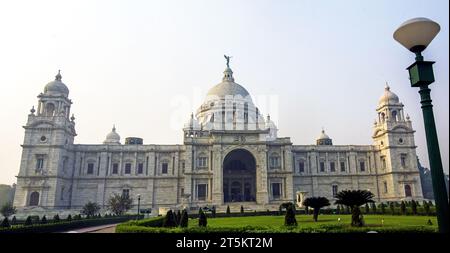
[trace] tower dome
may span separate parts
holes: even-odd
[[[213,87],[208,91],[207,96],[216,96],[220,98],[224,98],[226,96],[235,96],[239,95],[243,98],[245,98],[250,95],[249,94],[247,90],[245,88],[238,84],[234,82],[233,73],[233,71],[228,67],[227,67],[224,72],[224,76],[221,83],[218,84]]]
[[[60,73],[60,70],[58,70],[58,74],[55,76],[55,80],[50,82],[45,86],[44,91],[45,94],[54,95],[61,95],[61,94],[67,97],[69,93],[69,90],[65,84],[61,81],[62,79],[62,77]]]
[[[105,141],[102,143],[107,144],[120,144],[120,136],[116,131],[116,129],[114,125],[112,129],[112,130],[106,137]]]
[[[332,139],[324,132],[326,131],[322,129],[321,133],[317,139],[316,141],[316,145],[332,145]]]
[[[386,83],[384,94],[380,97],[379,102],[379,106],[381,106],[389,104],[398,104],[399,102],[399,98],[396,94],[391,91],[389,85]]]

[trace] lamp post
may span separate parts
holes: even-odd
[[[139,194],[137,195],[138,199],[138,206],[137,210],[138,218],[139,220],[140,210],[140,201],[141,195]]]
[[[415,62],[407,68],[409,72],[411,87],[419,87],[419,94],[420,94],[426,135],[427,145],[433,188],[436,206],[437,218],[440,233],[449,233],[449,206],[440,152],[431,100],[429,85],[434,82],[434,76],[432,67],[433,61],[424,61],[423,57],[421,53],[429,44],[440,31],[440,26],[435,22],[426,18],[414,18],[403,23],[393,34],[394,39],[416,55]]]

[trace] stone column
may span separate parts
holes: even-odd
[[[256,159],[256,202],[259,204],[268,204],[269,202],[269,197],[267,177],[268,177],[267,172],[267,154],[268,150],[266,146],[265,145],[257,148],[256,152],[257,152],[255,159]]]
[[[212,154],[213,163],[212,161],[213,167],[212,169],[213,173],[213,178],[212,180],[213,184],[212,201],[214,205],[222,205],[224,200],[223,199],[223,166],[222,162],[223,156],[222,151],[220,145],[213,145],[212,152],[213,150],[213,156]]]

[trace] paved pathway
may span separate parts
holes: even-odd
[[[115,233],[115,229],[116,227],[119,223],[115,224],[111,224],[98,226],[92,227],[82,228],[64,232],[62,233]]]

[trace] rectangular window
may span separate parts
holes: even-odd
[[[131,163],[126,163],[125,165],[125,169],[124,173],[127,174],[131,174]]]
[[[385,170],[386,168],[386,160],[383,156],[381,159],[382,167],[382,169]]]
[[[320,172],[325,172],[325,163],[324,162],[320,162]]]
[[[36,171],[39,171],[43,169],[44,162],[44,158],[40,157],[41,158],[37,158],[36,165]]]
[[[330,162],[330,170],[331,172],[335,172],[335,162]]]
[[[201,201],[205,201],[207,197],[207,184],[198,184],[197,187],[197,199]]]
[[[272,183],[272,193],[273,199],[279,199],[281,196],[281,183]]]
[[[364,161],[360,161],[360,171],[363,172],[365,171],[365,162]]]
[[[270,157],[270,167],[273,168],[279,168],[280,166],[280,158],[278,157]]]
[[[129,196],[129,189],[123,189],[122,194],[122,196],[128,198]]]
[[[197,162],[197,166],[200,168],[204,168],[208,167],[208,163],[207,165],[208,160],[207,157],[199,157]]]
[[[345,162],[340,162],[340,170],[341,172],[345,172],[346,171]]]
[[[137,174],[143,174],[143,166],[144,164],[143,163],[139,163],[138,165],[138,169]]]
[[[403,154],[401,156],[401,165],[404,169],[406,166],[406,156],[407,155]]]
[[[93,174],[94,172],[94,163],[88,163],[87,174]]]
[[[112,174],[118,174],[118,166],[119,168],[118,164],[119,163],[113,163]]]
[[[302,160],[299,164],[299,172],[302,173],[304,172],[304,163]]]
[[[384,193],[388,193],[388,189],[387,182],[385,181],[383,182],[384,186]]]
[[[183,198],[184,194],[184,188],[181,188],[181,195]]]
[[[167,174],[168,172],[168,163],[162,163],[162,174]]]
[[[337,195],[338,191],[338,186],[337,185],[333,185],[332,188],[332,192],[334,199]]]

